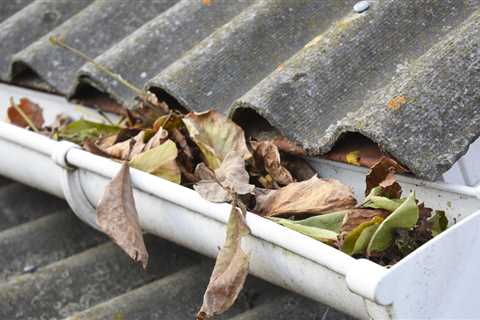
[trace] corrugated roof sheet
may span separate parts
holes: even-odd
[[[80,96],[88,86],[106,93],[120,103],[131,107],[135,96],[118,83],[67,51],[51,46],[48,41],[49,35],[63,36],[64,40],[114,70],[132,83],[172,97],[186,109],[198,111],[215,108],[240,119],[246,109],[253,110],[288,137],[301,144],[314,156],[327,152],[339,137],[348,132],[357,132],[371,139],[420,177],[434,179],[450,167],[480,134],[480,0],[421,0],[417,1],[371,0],[369,10],[360,14],[351,10],[356,1],[348,0],[309,1],[305,0],[244,0],[240,1],[216,0],[154,0],[120,1],[109,0],[53,1],[36,0],[0,23],[0,79],[4,81],[21,81],[29,70],[46,83],[32,82],[34,86],[49,87],[69,97]]]

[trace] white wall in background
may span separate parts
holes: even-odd
[[[471,186],[475,186],[480,184],[480,137],[471,145],[467,153],[448,171],[443,175],[444,181],[446,182]]]

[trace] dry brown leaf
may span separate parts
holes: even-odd
[[[244,285],[248,273],[249,261],[249,256],[241,249],[241,242],[242,238],[251,232],[245,222],[245,218],[242,212],[236,206],[236,201],[234,201],[227,226],[227,233],[225,242],[218,255],[216,261],[208,286],[204,295],[203,303],[201,308],[197,315],[197,320],[207,319],[224,312],[232,306]]]
[[[215,181],[216,180],[215,173],[205,165],[205,163],[201,162],[203,163],[199,163],[195,169],[195,175],[196,179],[201,180],[211,181]]]
[[[283,136],[278,136],[272,140],[272,143],[276,145],[278,149],[279,150],[288,154],[299,156],[305,156],[306,154],[305,150],[300,146]]]
[[[194,189],[205,199],[212,202],[226,202],[232,200],[231,196],[227,190],[226,190],[218,183],[214,172],[207,167],[203,162],[197,165],[195,172],[195,178],[199,181],[194,185]]]
[[[243,158],[233,150],[232,152],[228,153],[221,165],[215,172],[211,171],[204,163],[199,164],[195,171],[195,177],[201,181],[194,185],[194,189],[204,198],[213,202],[224,202],[232,200],[232,194],[246,194],[254,192],[255,187],[249,183],[249,175],[245,168],[245,164]]]
[[[171,133],[172,139],[173,140],[175,141],[182,151],[188,158],[193,160],[193,153],[190,146],[189,146],[186,138],[184,134],[178,129],[173,129]]]
[[[290,172],[286,168],[282,166],[279,152],[277,146],[273,142],[269,141],[250,141],[250,144],[254,152],[255,157],[263,166],[268,174],[272,177],[274,181],[281,185],[287,185],[295,181],[294,180]]]
[[[187,139],[180,129],[174,129],[170,130],[170,137],[176,144],[178,148],[179,152],[177,160],[179,161],[180,167],[184,169],[185,172],[181,172],[186,176],[192,175],[194,171],[194,162],[195,164],[192,148],[188,143]]]
[[[102,137],[98,139],[94,142],[97,147],[107,153],[109,153],[104,150],[120,142],[119,140],[118,142],[118,134],[115,134],[104,137]],[[89,140],[93,142],[91,139],[87,139]]]
[[[117,143],[105,149],[104,151],[109,154],[113,157],[118,159],[127,160],[131,160],[135,156],[143,152],[145,148],[145,141],[144,143],[145,135],[145,131],[141,131],[134,137],[122,142]]]
[[[168,131],[165,130],[161,128],[159,128],[157,132],[149,139],[144,148],[143,151],[147,151],[152,149],[160,145],[165,142],[168,138]]]
[[[242,195],[247,194],[253,192],[255,187],[249,183],[249,175],[245,168],[245,162],[243,158],[240,154],[235,151],[232,151],[227,154],[219,168],[215,170],[215,175],[219,184],[224,188],[230,192]]]
[[[140,133],[141,131],[140,129],[124,128],[122,128],[118,133],[98,138],[95,142],[95,143],[99,149],[105,150],[110,147],[118,143],[123,142],[134,137]]]
[[[251,158],[251,154],[248,150],[245,139],[243,129],[222,114],[213,110],[200,113],[189,113],[182,119],[192,140],[196,143],[202,154],[203,159],[207,166],[213,170],[217,169],[221,164],[223,160],[230,151],[234,151],[241,155],[244,160]]]
[[[106,187],[103,195],[97,207],[97,215],[96,219],[99,227],[136,262],[140,262],[145,269],[148,263],[148,253],[146,249],[141,228],[139,222],[134,200],[128,165],[125,161],[119,172]]]
[[[407,170],[404,168],[394,160],[390,158],[386,157],[382,157],[371,169],[366,178],[366,188],[365,195],[368,195],[372,189],[378,186],[382,186],[382,193],[386,195],[389,198],[399,198],[401,195],[401,187],[396,181],[395,177],[395,173],[401,173]]]
[[[40,106],[26,98],[21,98],[18,105],[10,105],[7,111],[7,115],[10,122],[11,123],[17,126],[25,128],[27,127],[31,127],[31,124],[35,127],[34,129],[42,130],[44,122],[43,112]],[[10,103],[13,104],[13,98]],[[29,120],[25,119],[26,116]],[[31,123],[28,123],[30,121]]]
[[[261,215],[266,216],[275,216],[289,214],[317,214],[332,211],[351,208],[355,206],[356,202],[351,188],[334,179],[319,179],[315,174],[311,179],[301,182],[292,183],[278,190],[269,190],[261,191],[256,193],[256,202],[255,211]]]
[[[84,142],[83,144],[83,148],[87,151],[93,154],[98,155],[104,157],[111,158],[112,156],[103,150],[98,147],[92,140],[87,138]]]

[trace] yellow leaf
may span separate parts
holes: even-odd
[[[130,166],[145,172],[161,177],[165,179],[179,184],[181,181],[181,175],[180,170],[176,162],[178,152],[175,144],[172,140],[168,140],[159,146],[134,156],[130,161]]]
[[[359,166],[360,164],[359,159],[360,161],[360,151],[359,151],[355,150],[357,151],[352,151],[347,154],[346,157],[346,162],[350,164]]]

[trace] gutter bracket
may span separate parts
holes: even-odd
[[[59,141],[51,155],[52,161],[61,168],[62,173],[60,176],[60,180],[61,186],[65,199],[74,213],[83,221],[99,231],[99,227],[96,222],[96,209],[89,201],[82,187],[80,176],[80,170],[69,164],[67,159],[68,153],[74,149],[80,149],[79,145],[66,141]]]

